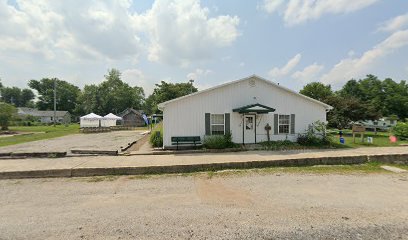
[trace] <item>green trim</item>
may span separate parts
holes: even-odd
[[[274,110],[276,109],[257,103],[255,104],[247,105],[242,107],[233,109],[233,112],[237,112],[242,114],[243,113],[253,113],[262,114],[272,112],[276,111]],[[253,107],[260,107],[265,109],[259,110],[252,110]]]

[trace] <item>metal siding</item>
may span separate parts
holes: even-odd
[[[275,114],[296,114],[295,132],[300,133],[304,132],[309,124],[318,120],[326,122],[326,111],[324,107],[319,104],[311,102],[301,97],[278,88],[262,81],[257,81],[255,77],[256,83],[256,87],[250,87],[247,81],[238,82],[234,84],[225,86],[220,88],[167,104],[164,110],[164,145],[167,146],[171,145],[171,136],[199,136],[203,137],[205,134],[205,122],[204,113],[215,113],[222,114],[230,112],[234,108],[241,107],[250,104],[259,103],[276,109]],[[237,113],[230,113],[230,128],[232,135],[233,141],[238,143],[242,142],[242,116]],[[257,141],[266,141],[266,132],[264,128],[267,123],[274,127],[274,112],[263,116],[257,123]],[[296,136],[292,134],[290,135],[271,135],[271,140],[283,140],[287,138],[290,140],[296,140]]]
[[[291,134],[295,134],[295,114],[291,114],[290,117],[290,132]]]

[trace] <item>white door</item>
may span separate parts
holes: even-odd
[[[245,115],[244,118],[244,143],[255,143],[255,126],[256,128],[255,120],[255,116],[253,115]]]

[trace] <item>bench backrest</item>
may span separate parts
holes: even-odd
[[[197,142],[201,140],[200,136],[177,136],[175,137],[171,137],[171,141],[174,142],[195,142],[193,141]]]

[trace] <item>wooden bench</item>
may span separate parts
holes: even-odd
[[[176,145],[177,147],[176,149],[178,150],[178,146],[180,145],[184,145],[186,144],[191,145],[193,144],[195,148],[197,144],[201,144],[201,140],[200,136],[174,136],[176,137],[171,137],[172,145]]]

